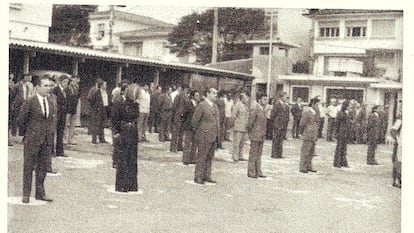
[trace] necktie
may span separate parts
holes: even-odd
[[[45,118],[47,118],[47,114],[46,103],[46,98],[43,98],[43,102],[44,114]]]

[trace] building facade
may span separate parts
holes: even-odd
[[[110,6],[109,9],[101,8],[96,12],[90,13],[88,20],[90,24],[90,32],[91,44],[94,49],[116,52],[132,56],[154,59],[170,62],[184,62],[174,54],[170,53],[168,38],[168,34],[172,31],[174,25],[170,24],[148,17],[117,10]]]
[[[392,10],[327,10],[312,9],[306,14],[313,22],[312,44],[313,70],[312,75],[280,75],[278,79],[285,83],[284,89],[289,93],[292,100],[300,97],[306,101],[311,97],[319,95],[326,103],[332,98],[339,97],[349,99],[354,99],[361,103],[366,103],[369,110],[374,105],[389,105],[389,122],[392,123],[398,111],[398,104],[402,97],[402,90],[403,24],[403,12]]]
[[[19,39],[35,41],[44,42],[48,42],[49,33],[49,29],[52,24],[52,4],[31,4],[13,3],[9,3],[9,38],[14,39]]]

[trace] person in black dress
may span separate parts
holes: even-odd
[[[119,139],[119,148],[118,157],[116,161],[116,175],[115,190],[119,192],[138,191],[137,172],[137,162],[138,132],[137,123],[139,115],[139,104],[135,101],[138,96],[137,92],[139,90],[137,85],[129,85],[125,91],[125,96],[120,101],[113,105],[112,112],[112,119],[114,134],[114,139]]]

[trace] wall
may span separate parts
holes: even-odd
[[[108,46],[109,40],[109,35],[108,37],[109,29],[109,16],[108,14],[108,18],[98,19],[89,19],[90,26],[90,33],[91,43],[94,47],[95,48],[99,48],[99,49],[105,46]],[[120,43],[119,37],[115,35],[116,33],[136,30],[145,29],[147,26],[127,21],[120,20],[115,18],[113,28],[112,26],[113,34],[113,45],[117,47],[119,47]],[[97,40],[98,30],[98,25],[102,23],[106,24],[105,25],[105,34],[103,38],[99,40]]]
[[[48,42],[49,32],[49,28],[52,23],[52,4],[11,4],[11,6],[16,6],[17,8],[13,7],[9,7],[9,34],[10,38],[22,39],[45,42]]]
[[[339,50],[342,48],[347,50],[354,49],[403,49],[403,21],[402,16],[388,15],[385,14],[381,16],[362,16],[358,17],[353,15],[343,16],[338,19],[340,23],[340,36],[332,38],[319,38],[319,22],[315,23],[314,37],[315,39],[314,44],[315,42],[314,51],[316,53],[330,53],[334,52],[331,47],[327,46],[323,46],[324,44],[332,46],[337,46]],[[375,38],[371,37],[371,30],[372,20],[377,20],[380,19],[395,19],[395,36],[387,38]],[[349,38],[345,37],[345,21],[352,20],[363,20],[367,20],[367,28],[366,37],[356,38]],[[333,21],[336,19],[330,16],[329,21]]]

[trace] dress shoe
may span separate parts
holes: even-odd
[[[198,184],[203,184],[206,182],[204,180],[200,179],[195,179],[194,182]]]
[[[92,144],[99,144],[95,141],[92,141]]]
[[[185,162],[182,163],[185,165],[189,165],[191,163]]]
[[[55,174],[58,172],[52,169],[48,169],[47,172],[48,173]]]
[[[103,140],[99,142],[102,143],[106,144],[109,143],[105,140]]]
[[[29,203],[30,197],[23,197],[22,199],[22,203]]]
[[[302,170],[299,172],[304,173],[308,173],[308,171],[302,171]]]
[[[209,179],[205,179],[204,181],[210,183],[218,183],[216,181],[211,179],[210,177]]]
[[[311,172],[318,172],[316,170],[310,169],[310,170],[307,171]]]
[[[240,158],[239,161],[248,161],[248,160],[244,158]]]
[[[257,176],[252,176],[248,175],[249,178],[252,178],[257,179],[259,177]]]
[[[8,147],[13,147],[14,146],[13,143],[8,143]]]
[[[266,178],[268,176],[262,175],[257,176],[260,178]]]
[[[282,159],[286,157],[281,156],[279,157],[270,157],[276,159]]]
[[[366,163],[369,165],[380,165],[376,162],[371,162],[373,163]]]
[[[45,196],[41,197],[36,197],[36,200],[40,200],[48,202],[52,202],[53,200],[52,199]]]
[[[55,155],[58,157],[70,157],[64,154],[60,155]]]

